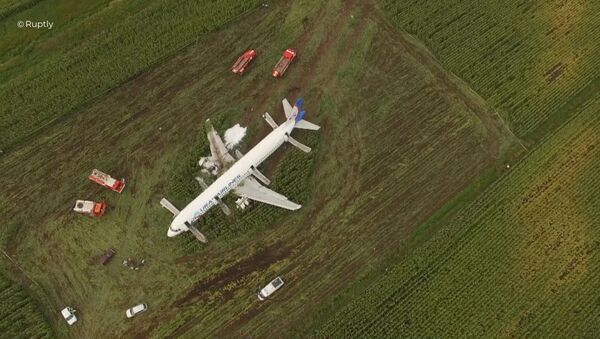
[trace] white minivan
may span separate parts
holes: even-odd
[[[258,294],[258,299],[262,301],[263,301],[273,293],[277,290],[283,286],[284,282],[281,277],[277,277],[263,288]]]
[[[127,318],[131,318],[138,314],[139,314],[147,310],[148,309],[148,305],[144,303],[142,303],[128,309],[126,312],[126,314]]]

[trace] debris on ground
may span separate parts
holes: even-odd
[[[126,267],[130,268],[132,270],[138,270],[145,265],[145,259],[142,259],[142,260],[138,262],[131,257],[129,257],[122,262],[123,266]]]
[[[116,251],[112,248],[108,248],[102,256],[101,255],[100,262],[103,265],[109,264],[108,263],[116,253]]]

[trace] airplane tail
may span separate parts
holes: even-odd
[[[319,130],[320,128],[320,126],[310,122],[303,119],[300,119],[302,120],[296,121],[295,128],[297,128],[309,130]]]
[[[287,119],[295,119],[295,128],[305,129],[310,130],[316,130],[320,129],[320,126],[310,122],[303,119],[305,115],[305,111],[302,108],[303,99],[299,98],[296,103],[292,110],[292,114]]]

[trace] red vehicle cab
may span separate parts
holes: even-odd
[[[250,63],[256,56],[256,51],[252,49],[247,51],[239,57],[232,67],[231,70],[233,73],[242,75],[246,68]]]
[[[273,77],[279,77],[283,76],[286,71],[296,55],[296,51],[292,49],[287,49],[277,63],[274,68],[272,73]]]

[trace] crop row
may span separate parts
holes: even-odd
[[[75,110],[86,102],[116,86],[162,59],[171,55],[209,32],[213,31],[241,13],[255,7],[260,1],[223,0],[225,1],[179,1],[175,3],[167,1],[160,1],[150,4],[143,10],[132,13],[129,17],[83,41],[77,47],[65,52],[50,55],[41,62],[24,70],[0,85],[0,149],[7,148],[57,118]]]
[[[384,1],[386,11],[399,26],[423,40],[449,69],[469,82],[482,96],[507,113],[517,135],[522,136],[532,131],[552,115],[562,103],[582,89],[591,80],[597,77],[600,61],[594,54],[594,37],[600,34],[600,30],[596,24],[600,14],[596,11],[588,11],[583,4],[575,4],[560,0],[547,2],[533,7],[519,0],[496,3],[455,0],[442,4],[426,4],[420,1],[399,2],[395,1]]]
[[[529,156],[510,173],[490,188],[483,196],[461,212],[427,244],[416,251],[344,309],[318,332],[318,336],[333,337],[341,335],[356,337],[411,336],[495,336],[505,333],[533,334],[539,336],[552,333],[573,336],[593,333],[593,323],[585,320],[594,316],[595,299],[593,295],[599,286],[598,272],[596,264],[600,247],[600,234],[592,228],[600,216],[594,208],[598,203],[600,180],[591,174],[600,167],[597,146],[600,140],[596,132],[600,127],[600,119],[594,112],[599,100],[593,100],[591,105],[584,105],[585,110]],[[502,327],[512,322],[516,323],[512,329]],[[562,321],[567,316],[571,322]],[[545,170],[537,171],[539,165]]]
[[[23,289],[11,281],[0,275],[0,337],[5,338],[53,338],[54,334],[39,309],[39,308],[23,290]]]

